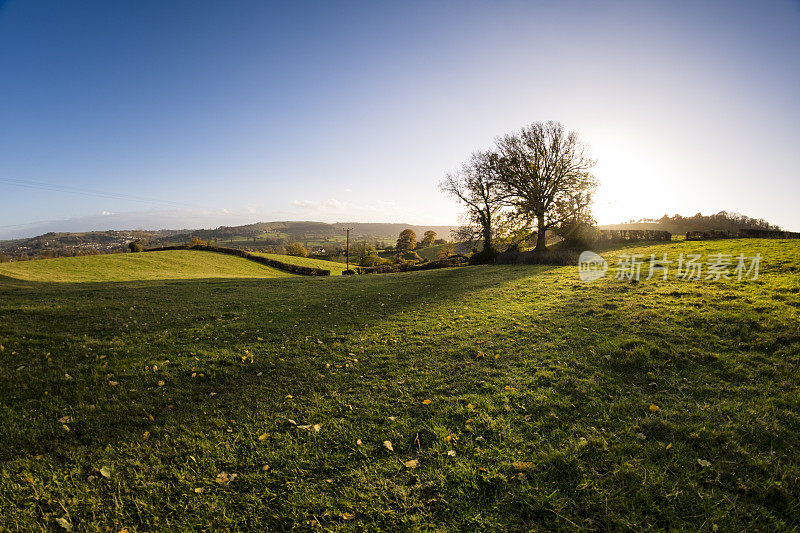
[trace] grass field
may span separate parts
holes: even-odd
[[[416,250],[419,255],[424,259],[429,260],[436,260],[439,258],[439,254],[441,250],[445,245],[435,245],[429,247],[423,248]]]
[[[218,278],[256,278],[283,277],[292,275],[286,272],[237,257],[202,251],[179,250],[141,253],[133,254],[129,253],[74,257],[7,263],[0,264],[0,275],[28,281],[71,282],[90,282],[179,279]]]
[[[346,264],[333,261],[329,261],[306,257],[300,257],[285,255],[253,252],[254,255],[259,255],[286,263],[315,268],[330,270],[332,275],[341,275],[346,268]],[[356,265],[351,261],[351,269]]]
[[[576,267],[490,266],[383,275],[325,278],[163,280],[92,284],[0,280],[0,423],[4,431],[0,451],[0,530],[39,530],[68,526],[77,531],[342,529],[347,530],[622,530],[681,529],[710,531],[797,529],[800,521],[800,241],[751,241],[680,243],[625,249],[625,253],[763,254],[758,280],[615,280],[611,275],[587,285],[578,280]]]

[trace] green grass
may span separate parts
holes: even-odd
[[[286,263],[297,265],[330,270],[332,276],[341,275],[346,268],[346,264],[332,261],[323,260],[307,257],[300,257],[285,255],[253,252],[254,255],[259,255]],[[351,268],[355,267],[355,263],[351,262]]]
[[[436,260],[439,258],[439,254],[441,250],[446,244],[436,245],[416,250],[416,251],[423,259],[428,260]]]
[[[668,244],[626,249],[625,253],[727,252],[762,253],[762,274],[756,281],[620,281],[607,277],[587,285],[578,280],[576,267],[488,266],[357,277],[156,281],[97,284],[38,283],[0,279],[0,513],[3,530],[55,529],[60,519],[79,531],[340,529],[345,530],[715,530],[788,530],[800,525],[800,242],[755,240]]]
[[[72,282],[90,282],[177,279],[217,278],[265,278],[291,276],[289,273],[237,257],[202,251],[179,250],[154,252],[99,255],[26,261],[0,264],[0,275],[27,281]]]

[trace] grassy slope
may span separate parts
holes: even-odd
[[[0,264],[0,275],[28,281],[83,282],[213,278],[283,277],[291,274],[237,257],[208,252],[180,250],[131,254],[114,254],[28,261]]]
[[[576,529],[786,529],[799,523],[800,431],[800,242],[724,241],[712,243],[675,243],[641,249],[644,254],[695,250],[763,253],[764,265],[759,281],[618,281],[607,278],[588,285],[578,282],[575,267],[480,267],[352,278],[135,282],[94,286],[0,281],[0,421],[4,442],[0,450],[0,517],[10,530],[55,527],[57,517],[67,520],[78,530],[163,529],[277,530],[295,526],[366,530],[424,527],[473,530],[549,528]],[[402,463],[419,460],[414,470]]]
[[[254,252],[254,255],[260,255],[286,263],[323,269],[330,270],[332,275],[341,275],[344,270],[346,270],[346,265],[347,264],[305,257],[300,257],[285,255]],[[352,262],[351,266],[355,264]]]
[[[439,258],[439,251],[446,245],[435,245],[429,247],[423,248],[415,251],[424,259],[429,260],[435,260]]]

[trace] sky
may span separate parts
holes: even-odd
[[[211,227],[275,220],[358,221],[448,225],[458,223],[460,207],[437,190],[437,183],[475,150],[489,148],[495,138],[535,121],[556,120],[578,133],[598,163],[595,217],[600,224],[671,215],[734,211],[800,230],[800,2],[333,2],[77,1],[0,0],[0,238],[34,235],[42,230]]]

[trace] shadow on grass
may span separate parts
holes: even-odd
[[[348,278],[211,279],[92,283],[50,283],[4,280],[0,286],[0,334],[6,349],[0,353],[0,363],[4,369],[0,396],[7,410],[8,444],[0,453],[2,460],[48,453],[56,457],[69,455],[73,446],[100,446],[141,437],[142,432],[158,427],[173,427],[201,418],[206,410],[237,411],[254,402],[280,403],[289,390],[296,396],[331,391],[329,380],[318,372],[324,358],[343,358],[364,331],[424,305],[444,305],[467,298],[472,294],[546,272],[553,266],[475,267]],[[78,408],[87,409],[86,421],[64,432],[57,420]],[[253,363],[246,354],[256,353]]]

